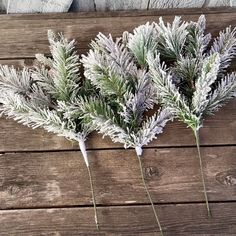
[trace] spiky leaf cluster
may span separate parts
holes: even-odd
[[[170,117],[170,112],[166,109],[160,110],[151,116],[146,115],[147,110],[152,109],[157,100],[157,96],[150,77],[146,61],[148,53],[155,49],[157,45],[154,35],[154,25],[147,24],[138,28],[131,34],[124,32],[123,36],[114,40],[110,34],[108,37],[100,33],[97,37],[91,44],[91,48],[87,55],[82,55],[82,62],[84,67],[86,79],[90,81],[96,87],[99,92],[99,97],[88,97],[79,102],[86,121],[96,130],[103,134],[108,136],[115,142],[123,143],[125,147],[141,147],[149,143],[159,133],[161,133],[163,128]]]
[[[31,69],[24,68],[23,70],[17,70],[12,67],[4,66],[0,66],[0,103],[2,103],[0,109],[4,115],[14,119],[23,124],[33,128],[42,127],[49,131],[73,140],[84,140],[89,130],[87,126],[83,124],[81,119],[77,116],[68,116],[66,109],[74,100],[85,93],[84,89],[91,89],[91,85],[87,83],[82,88],[82,82],[79,76],[79,57],[75,52],[75,40],[69,41],[62,35],[56,35],[50,30],[48,34],[52,58],[48,58],[41,54],[36,55],[37,61],[35,67]]]
[[[147,59],[148,65],[150,70],[150,74],[153,80],[161,101],[163,105],[169,107],[176,116],[194,130],[196,131],[201,127],[203,119],[206,114],[211,114],[218,109],[229,99],[235,95],[236,83],[235,72],[227,73],[226,69],[229,67],[232,60],[236,54],[236,30],[229,27],[224,31],[221,31],[218,37],[212,40],[210,34],[205,34],[206,21],[204,16],[201,16],[197,22],[182,22],[180,17],[175,17],[174,23],[165,25],[161,18],[159,24],[154,23],[153,31],[155,31],[157,45],[156,49],[148,54]]]

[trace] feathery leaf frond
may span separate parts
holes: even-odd
[[[215,53],[219,53],[221,61],[220,67],[220,71],[222,72],[229,67],[230,64],[232,60],[236,55],[236,28],[232,29],[231,26],[230,26],[225,29],[225,30],[220,32],[218,37],[214,40],[213,44],[210,49],[209,52],[210,55]]]
[[[91,44],[91,48],[87,55],[82,55],[82,60],[85,70],[84,74],[87,80],[90,80],[93,85],[98,89],[99,96],[90,100],[84,100],[84,104],[82,110],[84,117],[89,118],[87,121],[99,131],[106,135],[110,136],[113,141],[123,143],[125,147],[135,147],[137,145],[137,139],[134,143],[134,136],[140,130],[146,128],[143,126],[144,118],[144,113],[148,110],[153,108],[153,106],[157,101],[156,90],[153,88],[148,69],[143,63],[143,59],[146,61],[147,52],[155,48],[156,42],[152,41],[151,37],[155,34],[154,24],[151,25],[147,24],[143,27],[134,30],[133,34],[124,33],[122,38],[119,38],[114,41],[110,34],[108,38],[100,33],[95,40]],[[159,131],[153,128],[149,130],[152,132],[147,140],[151,141]],[[140,37],[144,40],[138,45]],[[171,118],[166,116],[166,122]],[[143,48],[146,51],[138,51]],[[138,35],[142,32],[142,36]],[[149,31],[151,34],[147,35]]]
[[[146,66],[146,62],[147,54],[152,51],[156,49],[157,45],[157,33],[154,29],[154,24],[149,24],[149,22],[148,22],[144,25],[142,25],[134,29],[134,30],[133,34],[129,34],[127,41],[127,46],[131,51],[137,60],[138,64],[142,66]]]
[[[220,58],[218,53],[216,53],[204,59],[202,68],[201,73],[196,81],[195,86],[195,91],[193,95],[192,101],[192,105],[195,113],[198,115],[203,114],[208,102],[208,97],[211,90],[211,86],[217,79],[217,77],[220,65]]]
[[[52,31],[48,31],[48,36],[52,58],[48,58],[41,54],[36,55],[37,63],[32,70],[24,69],[21,71],[17,71],[13,68],[5,66],[0,66],[0,101],[2,104],[0,108],[1,113],[23,124],[33,128],[41,127],[50,132],[56,133],[58,136],[62,136],[68,139],[77,141],[78,143],[88,171],[93,200],[96,225],[98,229],[98,221],[97,217],[96,204],[90,167],[85,146],[85,140],[91,129],[83,119],[82,114],[78,109],[74,110],[74,102],[79,100],[85,96],[85,90],[88,89],[88,95],[97,91],[93,87],[91,83],[84,83],[80,80],[79,73],[79,57],[75,51],[75,40],[69,41],[62,35],[57,36]],[[78,106],[81,104],[75,104]]]
[[[210,96],[206,109],[205,109],[207,114],[212,114],[220,108],[225,104],[225,102],[234,97],[236,97],[236,73],[234,72],[231,73],[226,75],[222,78],[220,82],[218,82],[217,87]]]
[[[183,52],[184,47],[188,33],[187,29],[188,23],[186,22],[182,22],[180,17],[175,16],[172,26],[169,22],[166,27],[163,20],[161,16],[159,19],[159,24],[155,23],[155,27],[158,35],[158,45],[157,49],[165,59],[170,60],[176,60]]]
[[[205,17],[201,16],[197,22],[187,22],[180,24],[180,18],[175,18],[172,26],[168,23],[166,28],[161,18],[159,23],[155,26],[160,33],[161,41],[160,47],[151,54],[148,55],[147,61],[150,68],[150,73],[158,93],[161,103],[166,107],[168,107],[177,118],[187,124],[193,131],[195,137],[198,153],[200,169],[208,215],[211,216],[206,188],[202,164],[202,159],[200,151],[199,134],[199,130],[202,125],[205,114],[211,114],[218,109],[229,99],[235,95],[236,85],[235,73],[225,75],[226,70],[229,66],[231,61],[235,56],[236,40],[235,34],[236,30],[229,27],[224,31],[220,32],[219,37],[215,39],[209,50],[210,35],[205,35]]]

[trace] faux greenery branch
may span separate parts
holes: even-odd
[[[56,36],[52,31],[48,31],[48,36],[52,58],[48,58],[41,54],[36,54],[37,63],[34,69],[30,70],[25,68],[21,71],[7,66],[0,66],[0,103],[2,103],[0,109],[3,114],[23,124],[33,128],[41,127],[48,131],[64,137],[78,142],[88,171],[91,188],[95,214],[95,220],[97,228],[99,227],[97,216],[96,205],[92,177],[88,158],[85,146],[85,141],[87,136],[91,131],[88,125],[84,122],[82,118],[78,116],[68,115],[67,108],[71,104],[79,97],[83,97],[95,92],[90,83],[82,81],[79,74],[79,57],[75,51],[75,40],[69,41],[62,35]]]
[[[110,137],[112,141],[122,143],[125,148],[134,148],[138,158],[141,176],[145,190],[149,199],[159,228],[163,236],[163,231],[143,174],[142,159],[143,147],[163,132],[163,128],[170,119],[177,118],[191,128],[195,137],[197,148],[205,200],[209,217],[211,214],[207,194],[200,147],[199,131],[206,116],[212,114],[223,106],[228,100],[236,95],[236,72],[230,72],[229,66],[236,53],[236,29],[227,28],[213,40],[210,34],[205,33],[206,19],[202,15],[197,22],[182,22],[180,17],[175,17],[173,23],[165,25],[161,17],[158,23],[147,23],[134,29],[133,33],[124,32],[121,38],[113,39],[111,35],[105,36],[100,32],[91,44],[91,48],[87,55],[82,55],[81,63],[83,64],[85,79],[81,79],[79,71],[80,65],[79,57],[74,50],[75,40],[69,41],[62,35],[57,36],[50,30],[48,34],[52,58],[48,58],[41,54],[37,54],[37,65],[32,69],[17,70],[12,67],[0,66],[0,113],[32,128],[41,127],[50,132],[78,142],[88,171],[94,208],[96,226],[99,227],[97,216],[96,204],[90,167],[85,146],[85,141],[89,133],[94,130]]]
[[[199,130],[203,125],[203,121],[206,115],[212,114],[220,108],[226,101],[235,96],[236,86],[236,72],[230,72],[228,73],[226,69],[230,66],[231,60],[236,56],[236,30],[229,27],[222,31],[216,39],[211,39],[211,34],[205,34],[206,19],[202,14],[197,22],[182,22],[180,17],[175,17],[173,23],[165,25],[160,17],[159,24],[153,23],[153,29],[156,33],[157,37],[153,40],[157,42],[154,50],[148,54],[147,60],[151,75],[158,93],[160,102],[165,106],[168,107],[175,116],[193,130],[197,146],[202,181],[208,214],[209,218],[211,215],[206,188],[201,157],[199,139]]]
[[[109,136],[113,142],[123,143],[125,148],[135,148],[139,163],[143,183],[157,221],[158,227],[163,234],[161,225],[143,175],[142,158],[142,147],[157,137],[158,134],[162,133],[166,122],[172,118],[168,108],[160,109],[156,111],[153,115],[148,116],[146,112],[152,109],[157,102],[157,96],[150,77],[146,61],[146,55],[154,46],[151,40],[146,40],[137,28],[132,35],[125,31],[122,38],[113,39],[111,35],[107,37],[100,33],[97,37],[91,44],[91,48],[87,55],[82,55],[82,60],[85,78],[91,82],[97,89],[99,95],[95,97],[88,97],[77,102],[84,115],[83,118],[87,121],[89,126],[101,133],[105,136]],[[145,28],[144,34],[152,33],[151,28]],[[140,41],[144,39],[142,47],[139,47]]]

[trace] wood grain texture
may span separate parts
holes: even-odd
[[[39,16],[40,18],[41,19],[70,19],[93,18],[109,18],[118,17],[151,16],[160,15],[164,16],[173,15],[171,16],[178,15],[193,15],[198,14],[198,16],[201,14],[211,14],[215,15],[225,13],[231,13],[229,14],[235,13],[235,8],[229,7],[215,7],[213,8],[200,8],[178,9],[152,9],[148,11],[144,10],[138,10],[134,11],[130,10],[124,11],[120,11],[98,12],[90,12],[68,13],[55,13],[33,14],[7,14],[9,15],[4,14],[0,15],[0,19],[3,20],[15,19],[28,20],[37,20]]]
[[[50,235],[70,236],[87,235],[101,235],[112,236],[116,235],[135,236],[139,235],[150,236],[157,236],[161,235],[156,230],[156,224],[149,206],[135,206],[118,207],[98,207],[100,223],[100,231],[97,231],[95,227],[92,223],[93,217],[93,208],[67,208],[25,210],[3,211],[0,212],[1,236],[9,235],[14,236],[22,235],[27,236]],[[236,229],[236,203],[216,203],[212,204],[213,219],[209,220],[206,218],[204,204],[189,204],[165,205],[157,206],[164,232],[166,236],[231,236],[235,235]]]
[[[74,0],[72,3],[70,10],[71,11],[75,12],[82,11],[95,11],[95,1],[93,0]]]
[[[12,16],[0,19],[2,23],[0,26],[0,32],[1,36],[0,41],[0,59],[13,58],[21,58],[34,57],[35,53],[49,53],[47,37],[47,30],[51,29],[58,32],[63,32],[67,38],[75,38],[78,42],[78,47],[79,53],[83,52],[88,49],[89,42],[100,32],[106,34],[110,33],[115,37],[120,36],[124,30],[132,31],[133,28],[148,21],[158,21],[159,17],[164,15],[164,21],[172,21],[174,17],[173,11],[165,14],[160,11],[153,11],[152,14],[143,12],[139,14],[137,13],[130,15],[119,13],[113,17],[108,19],[109,14],[98,14],[90,15],[91,17],[81,14],[81,18],[79,13],[64,14],[46,15],[47,16],[36,15],[32,17],[21,15]],[[205,11],[207,19],[207,25],[208,31],[215,35],[230,24],[234,26],[236,23],[236,12],[228,13],[217,13],[218,21],[215,20],[215,15],[210,13],[212,11]],[[185,12],[182,10],[174,13],[178,15],[183,15],[183,19],[188,20],[195,20],[199,17],[199,13],[192,13],[192,10]],[[8,33],[5,34],[6,28]]]
[[[235,7],[236,5],[236,0],[230,0],[230,6]]]
[[[50,134],[42,129],[37,129],[33,130],[20,124],[18,124],[13,120],[2,117],[0,120],[0,152],[22,151],[47,150],[64,150],[77,149],[79,145],[75,142],[67,141],[63,137],[59,137],[54,134]],[[231,101],[213,116],[208,117],[204,122],[204,127],[200,129],[201,143],[203,145],[232,145],[236,144],[236,131],[235,133],[236,125],[236,99]],[[165,128],[164,133],[158,136],[158,138],[150,143],[148,147],[167,147],[188,146],[195,145],[194,137],[191,130],[187,128],[185,124],[176,121],[174,122],[169,122]],[[91,134],[88,138],[86,145],[88,149],[115,148],[123,146],[118,143],[113,143],[108,137],[104,139],[99,135]]]
[[[202,7],[205,2],[205,0],[197,0],[199,1],[193,0],[186,0],[182,1],[176,0],[168,0],[164,1],[160,0],[150,0],[150,9],[155,8],[153,9],[159,8],[163,9],[168,8],[193,8],[197,7],[198,8]]]
[[[125,10],[129,10],[134,9],[132,10],[141,9],[155,9],[178,8],[192,8],[209,7],[226,6],[230,6],[230,0],[197,0],[199,1],[193,0],[186,0],[182,1],[178,0],[164,0],[166,1],[160,0],[115,0],[117,1],[109,0],[74,0],[71,7],[70,11],[104,11]]]
[[[32,13],[59,12],[67,12],[73,0],[36,0],[38,1],[32,0],[20,0],[22,1],[16,0],[7,0],[5,6],[8,13]]]
[[[8,3],[8,0],[1,0],[0,3],[0,11],[2,11],[6,12],[7,7]]]
[[[186,0],[182,1],[178,0],[165,0],[167,1],[159,0],[118,0],[114,1],[110,0],[73,0],[72,4],[69,10],[72,11],[104,11],[108,10],[111,11],[115,10],[140,9],[145,9],[149,8],[160,9],[173,8],[206,7],[231,6],[230,0],[198,0],[200,1],[192,0]],[[0,9],[6,10],[9,1],[9,13],[19,13],[47,12],[66,12],[71,4],[71,0],[62,1],[48,0],[40,0],[36,1],[32,0],[21,0],[19,5],[19,1],[15,0],[3,0],[0,3]]]
[[[204,3],[203,7],[211,7],[226,6],[230,6],[230,0],[205,0],[205,5]]]
[[[32,68],[34,64],[35,60],[34,58],[25,58],[27,59],[21,58],[23,59],[12,59],[0,60],[0,64],[3,65],[13,66],[17,69],[22,69],[23,67]]]
[[[125,0],[127,1],[121,0],[115,0],[117,1],[109,0],[95,0],[96,10],[99,11],[106,11],[125,10],[129,10],[134,9],[132,10],[142,9],[146,9],[148,8],[149,0]]]
[[[0,155],[0,208],[20,208],[81,205],[91,205],[91,198],[87,170],[80,152],[23,153],[12,153]],[[203,201],[202,187],[196,148],[165,148],[161,149],[144,149],[143,161],[145,177],[155,203],[176,202],[198,202]],[[138,162],[134,150],[107,150],[105,151],[95,151],[89,152],[89,158],[93,175],[96,195],[97,203],[103,205],[119,205],[148,203],[142,184]],[[204,170],[209,197],[210,201],[236,201],[236,147],[212,147],[214,148],[203,147],[202,152],[204,163]]]
[[[0,12],[1,14],[5,12],[5,7],[3,3],[4,2],[0,2]]]

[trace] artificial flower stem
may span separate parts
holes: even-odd
[[[142,179],[143,184],[146,191],[148,197],[151,204],[152,209],[155,217],[156,219],[157,224],[159,228],[161,235],[161,236],[165,236],[164,235],[159,219],[157,213],[155,209],[155,207],[153,203],[153,201],[151,197],[150,193],[146,184],[144,176],[142,164],[141,157],[140,155],[137,155],[139,162],[140,171]]]
[[[92,198],[94,210],[94,217],[96,226],[99,231],[98,215],[97,214],[96,201],[94,192],[93,181],[91,173],[90,167],[89,165],[87,166],[89,177],[91,190],[92,194]]]
[[[85,140],[83,139],[79,139],[79,143],[80,149],[82,153],[85,163],[86,164],[89,176],[90,185],[92,196],[93,205],[94,209],[94,215],[95,215],[94,217],[96,226],[99,231],[99,226],[97,213],[96,202],[94,191],[93,182],[92,176],[89,163],[87,153],[85,144]]]
[[[205,200],[207,209],[208,217],[209,218],[211,218],[212,214],[211,216],[211,211],[209,205],[208,196],[207,196],[205,180],[204,175],[203,169],[202,160],[200,149],[199,134],[198,130],[194,129],[193,129],[195,137],[198,153],[200,169],[202,182],[204,193]]]

